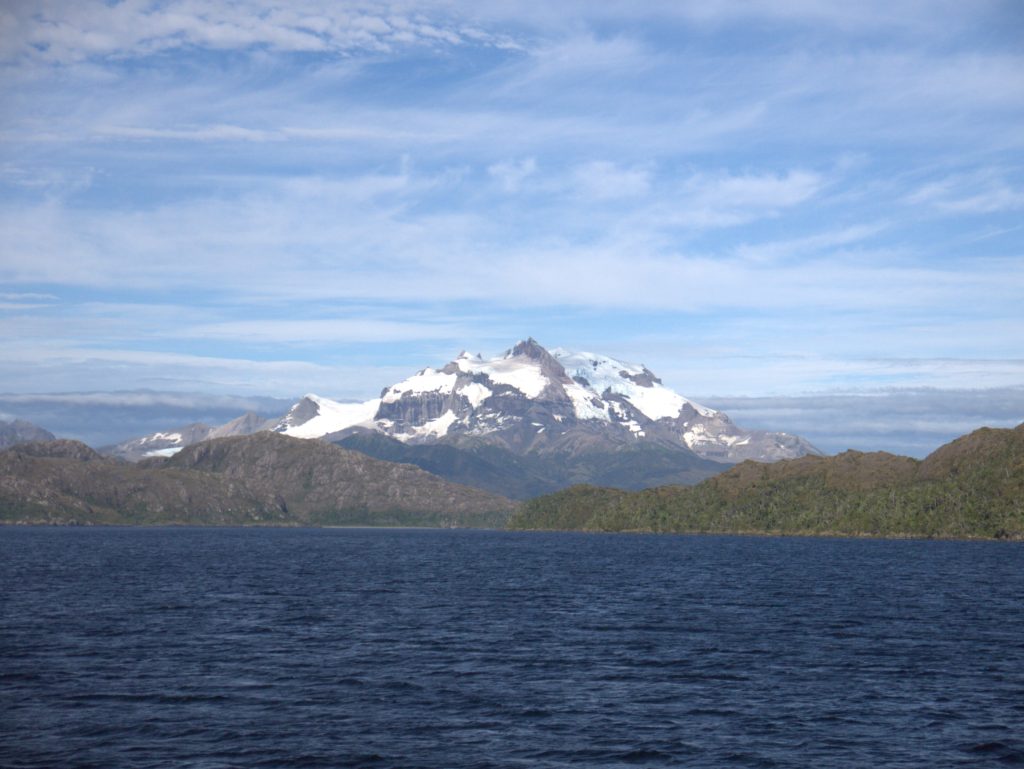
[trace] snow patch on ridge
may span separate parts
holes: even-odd
[[[180,443],[183,441],[183,437],[181,433],[177,432],[165,433],[161,432],[157,432],[143,439],[143,443],[148,443],[165,440]]]
[[[457,375],[444,373],[431,368],[426,368],[415,375],[389,388],[383,397],[383,403],[393,403],[399,400],[406,394],[415,395],[434,392],[441,394],[451,394],[455,386]]]
[[[459,393],[465,397],[469,401],[473,408],[478,408],[484,400],[494,394],[491,390],[482,384],[473,382],[460,389]]]
[[[652,420],[678,417],[684,406],[688,404],[704,417],[713,417],[717,412],[694,402],[655,382],[648,385],[638,384],[629,377],[640,378],[650,374],[643,366],[624,362],[609,357],[586,352],[578,353],[559,348],[552,351],[552,356],[561,363],[570,377],[579,377],[585,379],[599,396],[607,391],[623,396],[636,408]]]
[[[466,356],[457,359],[456,364],[461,371],[473,374],[486,374],[493,383],[509,385],[531,399],[538,397],[549,383],[537,364],[532,361],[513,357],[488,360]]]
[[[317,415],[299,425],[289,425],[278,431],[288,436],[300,438],[317,438],[358,425],[372,426],[372,421],[381,403],[381,399],[375,399],[361,403],[342,403],[308,393],[305,398],[317,406]]]

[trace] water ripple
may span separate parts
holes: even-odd
[[[214,529],[36,529],[0,528],[0,714],[0,765],[14,769],[53,767],[228,767],[413,769],[615,767],[983,767],[1024,766],[1024,546],[1008,543],[614,536],[445,531]]]

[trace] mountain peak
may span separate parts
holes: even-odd
[[[532,337],[528,337],[527,339],[519,342],[510,350],[506,357],[525,357],[536,360],[545,360],[551,358],[550,353]]]

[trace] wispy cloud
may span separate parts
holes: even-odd
[[[38,3],[15,3],[3,15],[3,46],[0,53],[8,57],[19,56],[66,64],[91,58],[140,56],[193,47],[223,50],[263,47],[280,52],[311,53],[363,51],[385,52],[402,45],[458,45],[468,43],[514,46],[512,39],[477,29],[464,30],[460,21],[433,13],[434,20],[427,23],[410,3],[326,2],[319,0],[298,0],[285,6],[255,0],[199,3],[182,0],[160,3],[135,0],[113,4],[92,2],[70,4],[51,0]],[[440,2],[432,10],[441,10]]]
[[[966,175],[955,175],[924,184],[906,197],[906,203],[931,206],[944,213],[965,214],[983,214],[1024,209],[1024,187],[1014,187],[994,172],[985,171]]]

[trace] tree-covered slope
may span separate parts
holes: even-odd
[[[808,456],[772,464],[745,462],[694,487],[667,486],[631,493],[587,486],[574,488],[526,502],[512,519],[509,527],[524,529],[579,529],[600,531],[743,532],[896,536],[987,537],[1024,537],[1024,427],[1009,430],[983,428],[942,447],[923,461],[882,453],[846,452],[834,457]]]

